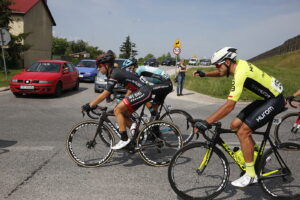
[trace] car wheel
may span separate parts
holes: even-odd
[[[13,92],[14,96],[17,98],[21,97],[22,95],[22,93],[19,93]]]
[[[79,89],[79,83],[80,85],[79,81],[80,83],[79,79],[78,79],[74,88],[73,89],[74,91],[78,91]]]
[[[57,97],[61,96],[62,92],[62,83],[60,82],[58,83],[57,83],[55,91],[54,96]]]

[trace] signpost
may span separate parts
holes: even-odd
[[[11,38],[9,32],[4,28],[0,28],[0,45],[2,49],[2,54],[4,66],[5,76],[7,81],[7,71],[5,58],[4,53],[4,46],[8,44],[10,42]]]
[[[173,47],[173,52],[176,56],[175,55],[176,60],[176,64],[177,64],[178,56],[181,52],[181,44],[178,38],[177,41],[176,39],[173,45],[174,49]]]

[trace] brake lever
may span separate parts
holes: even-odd
[[[83,116],[83,119],[85,117],[85,113],[86,112],[82,111],[81,112]]]

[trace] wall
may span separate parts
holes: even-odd
[[[281,45],[268,51],[261,54],[257,56],[250,59],[248,60],[252,62],[254,62],[252,61],[263,59],[265,58],[274,56],[279,55],[290,52],[295,51],[300,49],[300,35],[297,36],[286,41]]]
[[[47,59],[51,59],[52,41],[52,22],[41,0],[24,16],[24,32],[30,32],[31,34],[26,38],[25,43],[31,45],[30,49],[24,53],[24,65],[25,67],[30,65],[34,62],[38,60]]]

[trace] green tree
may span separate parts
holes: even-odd
[[[9,28],[8,26],[11,21],[12,23],[12,19],[11,16],[12,12],[9,8],[10,5],[12,5],[12,1],[10,0],[1,0],[0,3],[0,27],[4,27]]]
[[[53,37],[52,50],[52,55],[66,55],[66,52],[69,46],[69,41],[68,43],[67,39],[63,38]]]
[[[23,33],[18,35],[14,35],[10,34],[11,38],[11,40],[8,44],[8,48],[5,53],[6,60],[8,68],[22,66],[23,64],[21,60],[21,57],[22,53],[30,48],[30,45],[25,45],[22,43],[30,33]],[[14,3],[10,0],[1,0],[0,3],[0,27],[4,27],[8,29],[8,31],[11,27],[10,28],[8,23],[13,22],[12,15],[12,10],[8,7]],[[1,60],[1,64],[3,63],[2,56],[0,59]]]
[[[137,56],[138,55],[138,51],[134,49],[136,46],[136,44],[130,41],[130,36],[127,36],[125,42],[120,46],[120,50],[121,54],[119,56],[120,58],[124,58],[128,59],[128,58]]]

